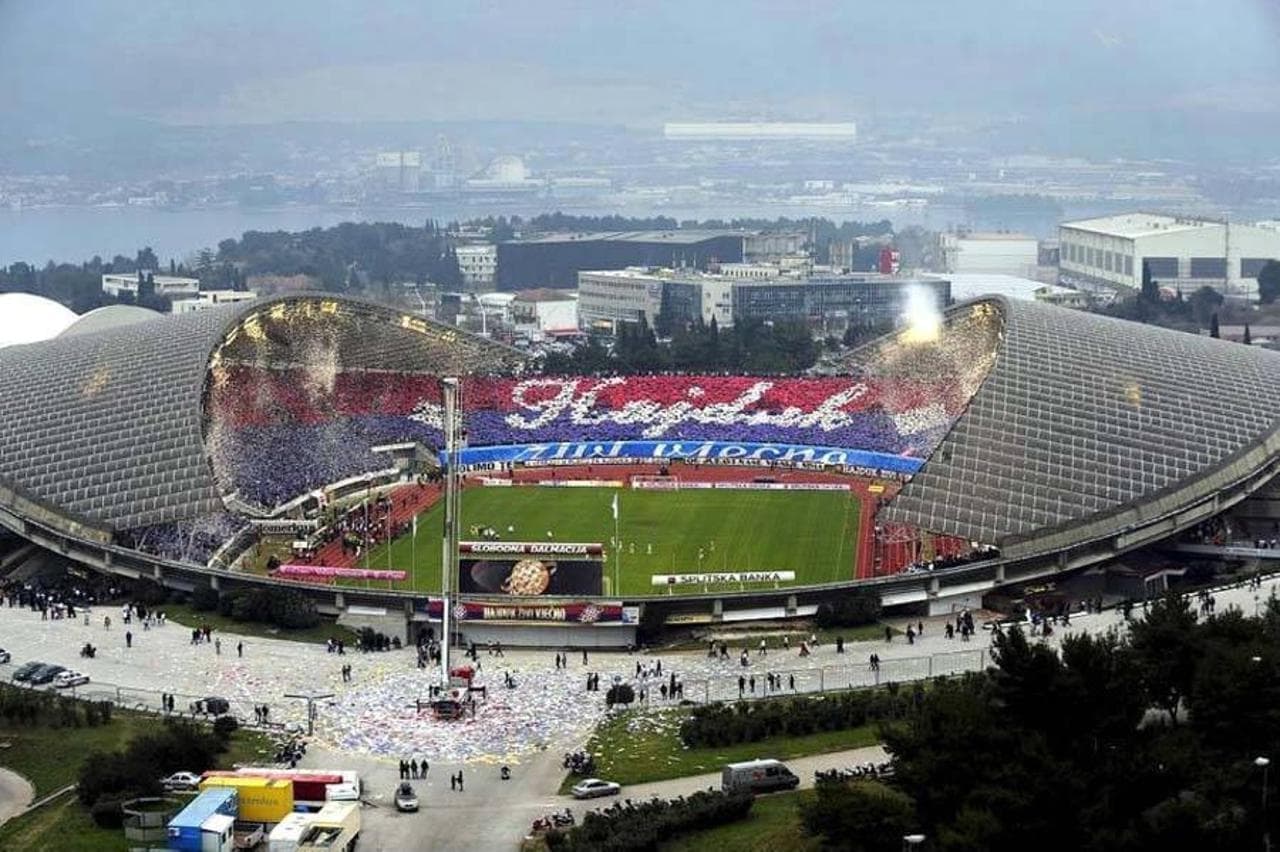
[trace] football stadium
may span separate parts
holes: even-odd
[[[886,606],[936,614],[977,605],[990,590],[1095,565],[1200,525],[1263,488],[1277,471],[1280,354],[1031,302],[984,297],[920,319],[845,356],[831,375],[795,377],[718,375],[546,376],[515,349],[370,302],[319,294],[293,294],[178,316],[104,323],[92,331],[0,349],[0,524],[20,539],[97,571],[152,579],[178,592],[284,583],[313,597],[326,613],[379,612],[411,622],[433,622],[443,615],[442,582],[458,595],[451,610],[464,631],[572,623],[581,644],[629,643],[643,611],[727,621],[802,616],[852,588],[872,589]],[[445,543],[445,483],[460,483],[457,547]],[[458,388],[452,416],[445,385]]]

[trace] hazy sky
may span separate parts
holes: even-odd
[[[1247,112],[1280,111],[1280,0],[846,0],[842,2],[610,2],[439,2],[324,2],[320,0],[176,0],[172,2],[0,0],[0,115],[11,121],[78,115],[136,117],[186,123],[230,123],[290,120],[564,120],[652,125],[671,118],[771,118],[860,119],[870,112],[1017,113],[1209,106]]]

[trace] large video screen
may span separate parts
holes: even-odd
[[[529,556],[516,559],[489,558],[485,559],[463,558],[460,562],[460,592],[472,594],[500,594],[518,597],[557,596],[597,596],[602,594],[602,563],[597,561],[563,560],[540,556]]]

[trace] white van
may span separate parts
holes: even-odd
[[[727,792],[738,790],[745,790],[755,793],[771,792],[779,790],[793,790],[798,786],[800,779],[783,763],[775,759],[757,759],[757,760],[728,764],[722,769],[722,789]]]

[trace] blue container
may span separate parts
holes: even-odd
[[[168,849],[180,852],[200,852],[202,841],[202,826],[209,817],[220,813],[236,818],[238,810],[238,793],[236,788],[209,788],[194,798],[186,807],[172,818],[168,824]]]

